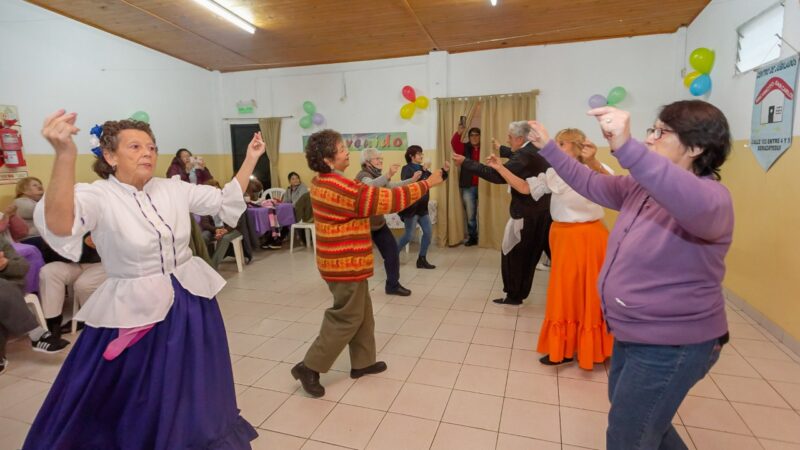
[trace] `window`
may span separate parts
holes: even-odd
[[[772,6],[746,22],[737,29],[738,39],[738,46],[736,68],[737,73],[743,73],[762,65],[780,58],[782,40],[777,35],[782,35],[784,16],[784,3],[780,2]]]

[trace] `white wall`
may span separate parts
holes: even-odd
[[[19,0],[0,0],[0,33],[2,37],[3,58],[0,64],[0,103],[18,106],[26,152],[33,154],[52,153],[51,149],[39,133],[43,119],[58,108],[79,112],[78,125],[82,130],[76,141],[81,153],[90,153],[88,131],[93,124],[106,120],[126,118],[139,109],[148,112],[161,151],[171,153],[183,146],[199,153],[217,153],[222,150],[217,146],[218,102],[215,98],[219,91],[217,80],[219,74],[202,69]]]
[[[735,68],[737,44],[736,29],[752,17],[776,3],[776,0],[716,0],[707,6],[689,27],[687,34],[688,53],[698,47],[707,47],[715,50],[715,64],[711,72],[712,90],[705,98],[718,107],[726,114],[735,139],[749,139],[750,135],[752,106],[756,73],[752,71],[739,75],[735,75]],[[785,1],[783,38],[796,48],[800,50],[800,1]],[[800,116],[795,110],[794,123],[794,134],[800,133]],[[781,58],[797,53],[784,43],[781,54]],[[678,97],[691,97],[681,84],[674,94]],[[682,60],[688,67],[688,54]]]

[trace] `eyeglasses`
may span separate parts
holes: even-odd
[[[663,134],[666,133],[675,133],[675,131],[673,130],[668,129],[664,128],[659,128],[655,127],[657,128],[649,128],[646,130],[647,136],[654,135],[654,139],[656,140],[660,139]]]

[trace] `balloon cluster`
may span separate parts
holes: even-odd
[[[597,94],[590,97],[588,103],[591,108],[596,108],[608,105],[609,106],[613,106],[621,102],[627,95],[625,88],[618,86],[611,89],[607,97]]]
[[[707,48],[697,48],[690,53],[689,63],[695,70],[686,75],[683,81],[685,86],[689,88],[691,95],[698,96],[705,94],[711,89],[712,85],[711,79],[709,75],[714,63],[715,57],[714,51]]]
[[[308,114],[302,117],[299,122],[301,128],[306,129],[310,128],[312,125],[319,125],[323,124],[325,120],[324,116],[316,111],[316,107],[313,102],[309,101],[305,101],[303,104],[303,110]]]
[[[148,114],[149,113],[147,113],[143,111],[137,111],[131,115],[130,118],[132,120],[147,123],[149,123],[150,118]]]
[[[401,107],[400,112],[401,119],[409,120],[412,118],[417,108],[426,109],[429,104],[429,99],[424,96],[416,96],[415,90],[410,86],[407,85],[402,88],[402,96],[410,102]]]

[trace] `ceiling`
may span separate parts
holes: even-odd
[[[452,53],[500,48],[674,32],[681,26],[690,24],[710,0],[499,0],[495,8],[486,0],[219,0],[220,4],[248,19],[257,27],[255,34],[249,34],[214,15],[192,0],[29,0],[34,4],[137,43],[207,69],[225,72],[423,55],[433,50],[443,50]]]

